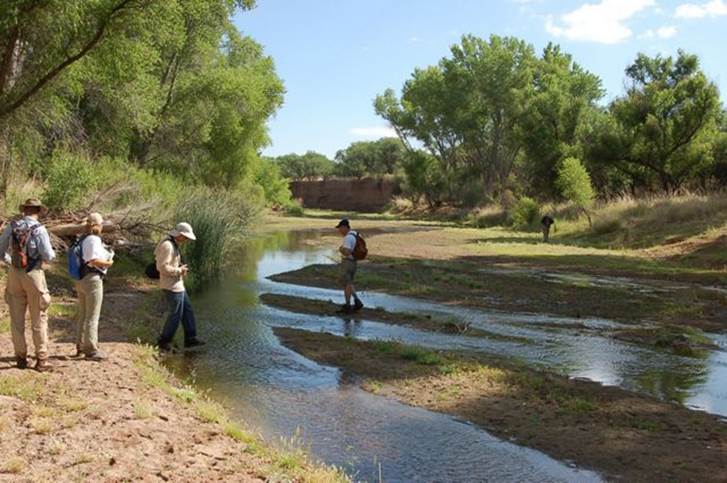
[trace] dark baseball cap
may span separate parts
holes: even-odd
[[[343,226],[350,228],[350,224],[348,219],[344,218],[343,220],[342,218],[336,227],[337,228],[339,228]]]

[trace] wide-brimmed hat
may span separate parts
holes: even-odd
[[[103,218],[101,214],[99,213],[93,212],[95,213],[91,213],[84,219],[84,223],[88,226],[104,225],[103,224]]]
[[[348,219],[344,218],[345,219],[341,219],[336,227],[337,228],[343,227],[344,226],[348,228],[350,228],[350,223]]]
[[[46,212],[47,209],[38,198],[29,198],[23,203],[18,207],[21,212],[28,208],[39,208],[41,212]]]
[[[182,223],[177,224],[175,228],[168,233],[173,237],[176,237],[181,235],[190,240],[196,240],[196,237],[194,233],[190,224],[185,222],[180,222]]]

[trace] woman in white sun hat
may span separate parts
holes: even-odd
[[[156,267],[160,275],[159,282],[167,303],[168,313],[167,319],[157,342],[158,347],[163,351],[172,351],[171,343],[181,322],[184,332],[184,347],[189,348],[206,344],[196,337],[196,321],[189,297],[184,286],[184,279],[188,272],[188,267],[183,262],[179,247],[190,240],[195,241],[196,237],[189,223],[181,222],[159,243],[155,251]]]
[[[76,282],[76,289],[78,296],[78,311],[76,349],[76,356],[99,361],[107,358],[99,349],[98,338],[98,328],[103,300],[103,280],[108,270],[113,264],[113,251],[108,250],[104,245],[100,236],[103,230],[103,217],[98,213],[91,213],[86,220],[86,233],[81,242],[81,279]]]

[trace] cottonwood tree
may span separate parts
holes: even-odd
[[[563,160],[559,167],[557,177],[555,184],[560,192],[561,196],[578,208],[587,216],[589,224],[592,228],[592,221],[589,210],[591,207],[595,198],[595,194],[589,173],[579,159],[570,157]]]
[[[630,176],[647,184],[653,177],[665,192],[675,192],[687,181],[709,166],[712,160],[710,153],[722,107],[716,85],[708,80],[700,68],[697,56],[680,51],[677,58],[657,56],[651,57],[641,54],[626,70],[628,87],[626,95],[613,101],[608,109],[613,119],[606,131],[601,133],[601,143],[612,146],[612,161],[615,167]]]
[[[396,138],[382,138],[376,141],[370,141],[354,142],[345,149],[338,151],[335,156],[336,163],[334,173],[339,176],[352,177],[372,176],[377,177],[393,174],[401,169],[406,154],[406,150],[402,142]]]
[[[519,118],[517,129],[524,148],[524,165],[522,172],[529,190],[543,197],[557,196],[556,183],[560,164],[566,157],[580,151],[579,130],[592,119],[597,102],[604,94],[600,79],[595,75],[585,70],[575,63],[570,55],[562,52],[559,46],[550,43],[535,64],[532,84],[528,94],[525,114]]]
[[[280,168],[282,175],[287,178],[296,180],[311,179],[328,176],[332,174],[334,169],[334,163],[326,156],[320,153],[313,151],[309,151],[304,154],[300,155],[293,153],[276,157],[275,161]]]

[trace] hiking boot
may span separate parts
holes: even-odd
[[[349,305],[351,304],[343,304],[336,312],[336,313],[343,314],[349,314],[353,312],[352,307]]]
[[[170,344],[172,343],[158,343],[157,346],[160,351],[160,352],[164,352],[169,353],[174,352],[174,347]]]
[[[206,345],[206,342],[200,340],[196,338],[184,343],[184,347],[187,348],[200,347]]]
[[[95,361],[102,361],[108,359],[108,357],[103,353],[99,351],[98,351],[85,355],[85,359]]]
[[[54,368],[53,367],[49,362],[47,359],[42,359],[37,361],[35,366],[35,370],[39,372],[46,372],[50,371]]]
[[[360,310],[364,307],[364,304],[359,300],[355,300],[354,306],[353,307],[353,311],[356,312]]]
[[[17,358],[16,363],[18,369],[27,369],[28,367],[28,359],[24,357],[19,357],[21,358]]]

